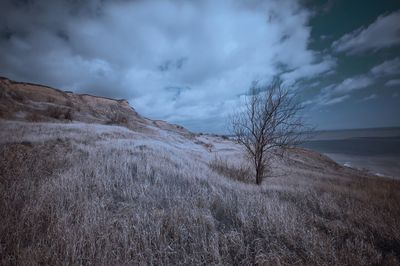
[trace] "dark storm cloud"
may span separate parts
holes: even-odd
[[[0,5],[1,12],[0,47],[1,51],[0,74],[16,79],[42,83],[70,90],[81,91],[112,97],[128,99],[138,111],[148,116],[178,122],[221,118],[235,108],[241,99],[237,96],[243,94],[254,80],[267,80],[285,70],[282,76],[287,84],[295,85],[298,80],[312,77],[334,70],[337,61],[329,56],[308,49],[311,28],[308,24],[311,13],[296,1],[235,1],[231,0],[215,1],[88,1],[65,1],[2,1]]]

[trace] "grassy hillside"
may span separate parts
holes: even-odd
[[[372,177],[348,168],[343,168],[321,155],[304,150],[294,150],[286,161],[274,159],[274,170],[260,187],[250,183],[251,172],[242,159],[240,148],[230,141],[218,137],[185,135],[155,127],[147,132],[136,132],[123,127],[78,123],[37,123],[15,122],[1,120],[0,129],[0,265],[66,264],[103,265],[149,264],[160,265],[198,264],[319,265],[398,265],[400,261],[400,183],[394,180]]]

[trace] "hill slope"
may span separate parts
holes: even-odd
[[[273,158],[273,170],[260,187],[253,185],[251,178],[253,174],[244,158],[240,147],[229,140],[214,136],[192,134],[164,122],[154,122],[141,117],[131,109],[128,122],[120,125],[107,125],[107,106],[119,103],[118,110],[130,109],[125,103],[101,98],[105,106],[98,111],[84,106],[78,111],[75,120],[69,123],[63,118],[52,118],[41,112],[52,103],[48,101],[42,102],[42,97],[24,90],[22,102],[10,102],[15,88],[8,84],[7,90],[2,89],[1,105],[15,108],[3,115],[0,125],[0,263],[4,265],[52,264],[93,265],[159,264],[174,265],[220,264],[267,265],[357,265],[380,264],[395,265],[400,263],[400,206],[400,182],[371,176],[339,165],[317,153],[301,149],[293,150],[286,160]],[[39,113],[44,122],[26,122],[32,110]],[[57,95],[57,105],[63,101],[64,93],[51,91]],[[80,100],[73,101],[74,115]]]
[[[108,124],[114,124],[121,125],[136,130],[140,130],[150,125],[187,134],[189,132],[181,126],[169,124],[162,121],[152,121],[141,116],[130,106],[127,100],[118,100],[90,95],[84,94],[77,94],[56,89],[46,86],[36,84],[13,81],[0,76],[0,118],[24,121],[37,122],[76,121],[89,123]]]

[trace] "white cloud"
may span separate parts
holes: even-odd
[[[306,101],[306,104],[314,104],[315,107],[322,106],[331,105],[335,104],[340,103],[350,98],[350,94],[354,91],[363,89],[368,87],[374,84],[375,80],[367,74],[362,74],[345,79],[341,82],[336,84],[331,84],[321,89],[320,93],[312,100]]]
[[[325,100],[325,101],[320,102],[321,105],[330,105],[337,104],[343,102],[351,97],[349,96],[351,95],[342,95],[344,96],[333,97],[335,98]]]
[[[374,75],[382,77],[388,76],[395,75],[400,73],[400,59],[399,57],[393,58],[395,59],[384,61],[383,63],[376,66],[371,69],[371,73]]]
[[[297,81],[301,79],[310,79],[322,74],[328,74],[328,73],[332,74],[333,70],[336,66],[336,61],[333,57],[327,56],[321,62],[307,65],[301,66],[293,71],[287,72],[281,75],[282,79],[285,81],[286,85],[292,85]]]
[[[312,100],[306,101],[307,104],[315,103],[318,105],[329,105],[337,103],[348,98],[348,97],[341,98],[343,96],[347,96],[354,91],[364,89],[369,87],[377,83],[381,79],[389,77],[400,73],[400,58],[396,58],[386,61],[373,67],[369,72],[344,79],[342,82],[336,84],[332,84],[321,89],[320,93],[316,98]],[[400,85],[400,80],[396,79],[386,81],[385,86],[395,86]],[[375,98],[378,96],[376,94],[372,94],[364,97],[361,101],[370,100]]]
[[[380,16],[371,24],[366,28],[362,27],[343,36],[332,44],[333,49],[338,52],[346,52],[350,54],[356,54],[368,51],[374,51],[400,44],[400,11],[397,11],[390,14]]]
[[[367,101],[372,100],[377,98],[377,95],[376,94],[372,94],[370,95],[365,97],[360,100],[361,101]]]
[[[211,118],[219,118],[236,100],[238,95],[247,90],[253,80],[267,79],[280,73],[280,64],[293,71],[285,75],[287,79],[295,80],[305,77],[312,77],[330,70],[336,64],[331,57],[318,61],[318,54],[308,48],[311,29],[308,25],[311,13],[296,1],[289,0],[279,1],[211,1],[103,1],[88,2],[86,8],[77,8],[73,1],[35,1],[35,8],[27,7],[16,9],[2,3],[0,14],[11,28],[12,40],[0,39],[0,48],[6,56],[0,62],[1,73],[12,78],[42,83],[71,90],[84,90],[91,93],[120,98],[127,98],[140,113],[155,118],[166,119],[173,122]],[[170,87],[178,88],[171,92]]]
[[[324,89],[324,91],[333,94],[348,93],[352,91],[362,89],[367,87],[373,84],[374,83],[374,79],[366,75],[359,75],[357,76],[351,77],[344,80],[340,83],[333,87],[328,89]]]
[[[399,86],[400,88],[400,79],[392,79],[394,80],[390,80],[385,83],[385,86],[391,87],[395,86]]]

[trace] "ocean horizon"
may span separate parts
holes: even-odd
[[[316,131],[311,140],[305,142],[301,146],[308,149],[314,150],[326,155],[340,164],[344,166],[365,170],[375,175],[396,178],[400,178],[400,127],[391,127],[389,128],[376,128],[356,129],[334,130],[326,130]]]

